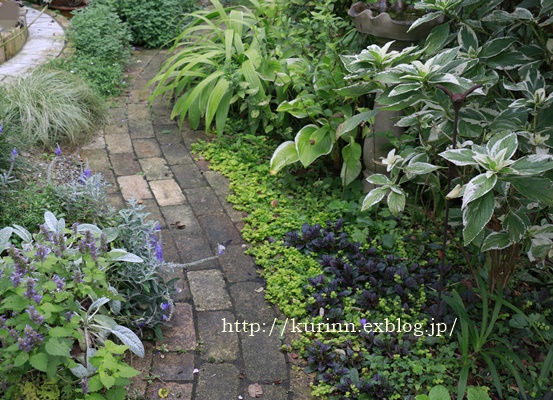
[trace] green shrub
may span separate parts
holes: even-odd
[[[30,75],[20,78],[6,88],[4,103],[4,116],[3,127],[11,132],[17,132],[17,137],[12,137],[13,143],[21,143],[23,147],[40,146],[54,149],[57,143],[76,146],[84,143],[105,124],[107,117],[107,111],[102,98],[79,78],[69,73],[45,68],[40,68],[33,71]]]
[[[100,58],[106,64],[120,63],[125,64],[128,60],[130,56],[130,46],[131,36],[127,26],[113,10],[113,9],[105,5],[98,5],[94,7],[87,7],[81,10],[77,11],[71,21],[71,26],[67,32],[67,36],[74,46],[78,57]]]
[[[79,77],[84,81],[92,88],[105,97],[112,96],[116,96],[120,95],[125,84],[122,80],[123,78],[123,66],[118,63],[107,63],[100,58],[83,55],[79,55],[61,59],[57,59],[52,61],[49,65],[53,68],[64,70],[74,74]]]

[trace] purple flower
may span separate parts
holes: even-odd
[[[220,255],[222,255],[226,249],[226,247],[224,245],[220,244],[218,244],[217,248],[219,256]]]
[[[162,316],[162,320],[165,321],[166,321],[170,318],[166,315],[164,313]]]
[[[44,316],[40,315],[38,311],[33,307],[35,306],[30,305],[26,310],[27,313],[30,317],[32,322],[36,324],[41,325],[44,321]]]
[[[10,161],[13,162],[14,162],[17,156],[18,156],[18,152],[16,148],[14,147],[11,152]]]
[[[70,322],[74,314],[73,312],[69,311],[67,313],[66,311],[65,318],[67,322]]]
[[[163,249],[162,245],[161,240],[158,240],[155,247],[155,252],[156,258],[158,262],[162,262],[164,261],[163,254]]]
[[[86,178],[90,178],[91,174],[91,170],[87,167],[84,171],[84,177]]]
[[[56,291],[59,292],[63,290],[65,286],[65,279],[58,276],[59,275],[54,275],[52,278],[53,282],[56,283]]]
[[[62,153],[62,151],[59,145],[60,144],[58,144],[55,150],[55,152],[56,156],[60,156]]]
[[[171,306],[169,302],[163,302],[165,303],[161,303],[160,308],[164,311],[165,311],[169,310]]]
[[[85,282],[84,281],[83,279],[84,275],[80,270],[76,269],[74,272],[73,276],[73,280],[76,284]]]
[[[10,279],[15,287],[19,286],[22,280],[22,273],[18,271],[14,271]]]
[[[24,338],[18,338],[17,343],[18,341],[18,346],[22,351],[29,352],[33,349],[34,345],[41,343],[43,339],[42,335],[38,334],[31,326],[27,325],[24,330],[25,336]]]
[[[80,384],[83,394],[87,394],[89,390],[88,385],[88,377],[83,377],[80,383]]]
[[[364,318],[360,319],[361,330],[362,328],[363,330],[363,328],[367,322],[368,321]]]
[[[4,328],[6,327],[5,322],[6,324],[6,318],[2,315],[0,315],[0,328]]]
[[[83,185],[87,182],[85,181],[90,178],[91,174],[91,170],[87,167],[81,174],[79,178],[79,183]]]
[[[3,127],[4,126],[0,125],[0,134],[4,133],[3,132]]]
[[[37,259],[37,260],[44,261],[45,261],[49,253],[50,254],[51,253],[51,249],[43,245],[39,245],[34,255]]]

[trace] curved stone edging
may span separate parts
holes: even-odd
[[[29,35],[27,27],[26,14],[26,10],[21,10],[19,16],[18,24],[16,27],[6,30],[0,31],[0,64],[5,62],[16,56],[18,52],[22,49],[26,42]]]

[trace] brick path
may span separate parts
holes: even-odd
[[[181,131],[170,117],[170,105],[160,99],[150,109],[147,101],[150,91],[145,85],[157,72],[166,54],[161,50],[143,50],[135,54],[131,62],[128,94],[114,100],[110,106],[111,122],[94,141],[82,149],[81,156],[87,159],[91,170],[102,173],[113,185],[109,190],[109,202],[117,207],[122,207],[125,200],[133,196],[141,200],[152,217],[161,223],[165,258],[174,263],[188,263],[217,254],[217,244],[232,240],[225,253],[219,258],[186,269],[178,268],[170,275],[180,278],[176,309],[169,328],[164,329],[164,343],[146,343],[147,355],[144,359],[134,358],[131,363],[143,373],[134,380],[133,391],[142,398],[159,399],[158,389],[168,389],[170,398],[206,400],[248,399],[247,386],[259,382],[264,393],[260,398],[269,400],[310,399],[306,378],[290,366],[298,361],[280,351],[282,344],[278,334],[268,335],[269,329],[278,314],[268,305],[259,289],[265,284],[258,275],[252,258],[243,254],[246,246],[240,235],[241,217],[225,200],[229,184],[221,174],[207,169],[206,162],[196,162],[190,154],[191,144],[199,138],[206,137],[203,133],[185,128]],[[266,324],[266,333],[250,336],[246,333],[223,332],[223,320],[231,323],[244,320]]]

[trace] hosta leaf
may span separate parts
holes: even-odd
[[[361,172],[362,166],[361,159],[360,161],[362,150],[361,145],[353,141],[343,148],[342,151],[343,160],[344,160],[342,167],[341,176],[343,185],[346,186],[353,182]]]
[[[344,134],[352,130],[360,125],[361,123],[366,122],[373,118],[378,112],[378,110],[368,110],[370,111],[365,111],[355,115],[349,118],[339,125],[336,131],[336,140]]]
[[[484,228],[491,218],[494,208],[494,195],[489,191],[487,194],[471,202],[463,211],[463,229],[464,245],[466,246],[471,243]]]
[[[299,160],[299,156],[297,151],[295,142],[287,141],[278,146],[271,158],[270,163],[270,174],[274,175],[280,171],[284,166],[297,162]]]
[[[474,178],[466,185],[463,197],[462,210],[471,202],[483,196],[487,193],[491,191],[497,182],[497,176],[498,175],[494,174],[489,177],[484,173],[479,175]]]
[[[500,250],[509,247],[513,243],[509,237],[508,232],[493,232],[486,237],[482,245],[481,251],[485,252],[491,250]]]
[[[295,137],[295,142],[300,161],[304,167],[308,167],[313,161],[322,155],[326,155],[332,150],[333,144],[332,135],[330,134],[328,126],[324,126],[320,128],[315,125],[311,124],[302,128]]]
[[[370,191],[367,195],[363,201],[361,209],[363,211],[370,208],[374,205],[380,202],[385,196],[389,189],[384,187],[379,187],[381,188],[376,188]]]
[[[400,194],[393,190],[391,190],[388,196],[387,200],[388,206],[393,215],[397,215],[404,210],[406,202],[406,197],[404,193]]]
[[[145,353],[144,347],[138,336],[133,332],[129,329],[120,325],[118,325],[110,329],[111,332],[120,339],[122,343],[128,346],[130,351],[131,351],[140,357],[144,357]]]

